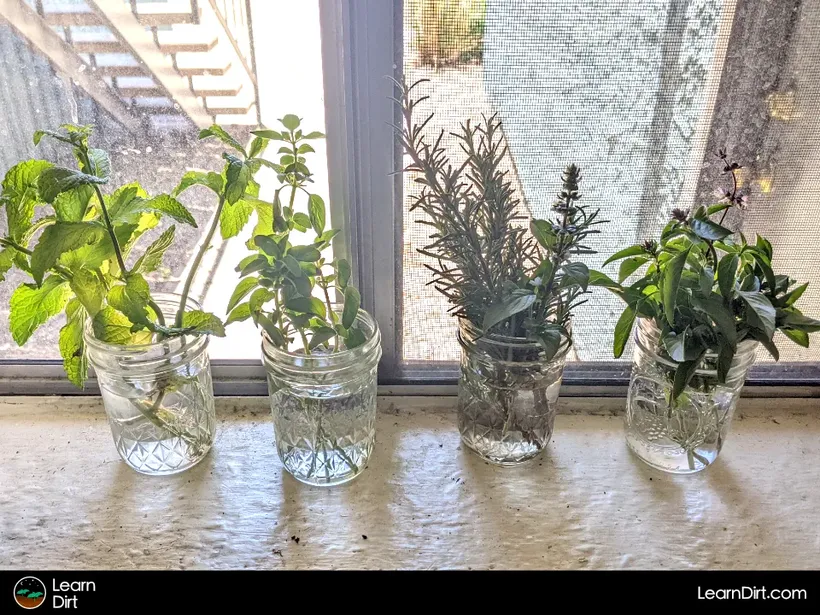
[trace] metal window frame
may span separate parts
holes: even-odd
[[[454,395],[459,370],[456,364],[435,362],[407,363],[401,362],[401,259],[403,198],[400,177],[394,173],[401,166],[401,152],[390,126],[397,119],[398,109],[389,101],[393,86],[387,77],[401,71],[403,39],[402,0],[320,0],[331,214],[334,227],[343,229],[334,245],[335,252],[351,259],[365,307],[375,316],[382,333],[383,358],[380,367],[380,394]],[[0,395],[77,395],[100,394],[93,374],[85,390],[77,389],[67,381],[60,360],[22,360],[0,359]],[[753,367],[742,394],[752,397],[820,397],[820,365],[816,363],[763,364]],[[566,365],[561,395],[576,396],[624,397],[629,383],[629,362],[585,362]],[[216,360],[211,363],[215,394],[235,396],[268,394],[264,370],[259,360]]]

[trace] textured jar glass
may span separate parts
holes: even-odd
[[[215,428],[214,400],[208,353],[208,336],[184,336],[144,345],[119,346],[102,342],[95,338],[89,320],[84,335],[89,361],[94,368],[117,450],[125,462],[137,472],[152,475],[174,474],[190,468],[204,458],[213,443]],[[158,294],[154,297],[167,322],[173,322],[181,297],[174,294]],[[195,301],[188,300],[188,309],[201,309]]]
[[[366,341],[356,348],[334,352],[314,350],[309,356],[300,351],[287,352],[275,347],[267,336],[263,335],[263,361],[266,368],[277,452],[286,470],[298,480],[307,484],[325,486],[341,484],[351,480],[363,472],[374,446],[377,399],[377,366],[381,356],[380,335],[376,321],[366,311],[360,310],[355,323],[365,333]]]
[[[691,381],[674,403],[670,403],[675,371],[678,364],[669,358],[662,348],[659,330],[651,319],[639,319],[635,334],[635,346],[625,421],[626,439],[629,448],[643,461],[654,468],[673,473],[693,473],[708,467],[717,457],[725,441],[740,393],[749,369],[753,363],[758,343],[752,340],[744,340],[739,344],[724,384],[718,382],[716,367],[717,356],[713,354],[706,355]]]
[[[513,465],[533,458],[545,448],[551,438],[562,376],[568,345],[563,346],[551,361],[545,360],[543,347],[526,339],[491,335],[484,337],[481,331],[464,318],[459,320],[458,340],[461,346],[461,374],[459,382],[458,417],[459,429],[463,442],[485,460],[499,465]]]

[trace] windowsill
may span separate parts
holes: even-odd
[[[623,441],[621,418],[612,414],[624,400],[565,398],[547,454],[529,465],[515,469],[491,467],[461,448],[455,424],[454,398],[381,397],[376,449],[364,475],[346,486],[324,489],[301,485],[283,471],[274,451],[266,398],[217,398],[219,430],[213,451],[197,468],[171,478],[148,478],[134,473],[117,457],[99,398],[9,398],[0,399],[0,568],[423,568],[820,568],[820,492],[816,488],[820,443],[820,400],[744,399],[720,459],[709,469],[695,476],[671,476],[649,469],[629,454]]]

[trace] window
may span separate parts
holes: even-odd
[[[34,128],[70,120],[97,123],[103,144],[115,153],[115,163],[154,190],[168,189],[188,167],[217,168],[220,149],[203,146],[193,138],[196,127],[216,119],[240,134],[293,110],[328,135],[319,190],[329,193],[333,226],[344,228],[333,248],[351,258],[365,305],[380,321],[384,351],[380,374],[383,383],[454,383],[459,351],[445,300],[432,289],[418,249],[426,244],[426,229],[407,211],[413,177],[394,174],[403,164],[390,123],[398,120],[388,76],[428,79],[426,110],[437,113],[428,130],[451,129],[460,120],[498,113],[509,148],[507,167],[528,216],[546,217],[564,165],[574,161],[583,168],[584,199],[612,221],[594,245],[601,253],[588,261],[599,268],[607,253],[658,233],[673,207],[687,208],[710,199],[720,183],[713,153],[722,147],[745,166],[741,178],[752,205],[737,221],[748,236],[764,230],[774,245],[777,268],[811,284],[802,301],[806,313],[820,314],[820,254],[810,241],[817,224],[820,96],[820,3],[816,0],[655,0],[643,3],[587,0],[325,0],[285,3],[260,0],[132,0],[115,10],[92,0],[20,0],[2,3],[0,70],[6,81],[0,119],[2,169],[33,152],[29,139]],[[622,305],[606,292],[595,292],[575,316],[575,346],[565,380],[569,384],[625,386],[630,349],[619,363],[611,360],[612,330]],[[230,339],[211,341],[218,391],[262,392],[255,330],[234,324]],[[762,351],[751,381],[763,385],[785,381],[814,385],[818,351],[784,343],[780,365]],[[233,265],[245,251],[240,239],[212,250],[212,263],[199,287],[206,307],[222,313],[225,295],[235,282]],[[1,328],[0,345],[6,359],[55,358],[56,322],[40,331],[37,342],[19,350]],[[157,284],[173,290],[200,235],[190,229]],[[191,195],[189,201],[202,228],[212,209]],[[0,286],[0,310],[6,310],[11,284]],[[261,174],[263,197],[270,188]]]
[[[192,169],[221,170],[222,144],[197,140],[197,130],[217,121],[240,139],[248,141],[250,131],[260,125],[275,126],[284,113],[298,113],[312,130],[324,131],[323,85],[318,2],[274,3],[263,0],[135,0],[128,2],[95,2],[91,0],[17,0],[0,5],[0,71],[4,84],[0,106],[0,174],[28,156],[52,159],[63,154],[45,140],[35,149],[31,136],[36,129],[52,129],[67,122],[96,124],[94,143],[110,151],[116,185],[137,180],[151,193],[171,190],[185,171]],[[194,291],[206,309],[224,316],[227,299],[238,281],[233,267],[247,254],[245,243],[254,224],[247,224],[245,236],[214,244],[195,280]],[[198,229],[178,224],[176,242],[149,283],[160,292],[177,290],[217,204],[205,193],[192,190],[180,196],[197,219]],[[42,327],[24,348],[15,345],[7,327],[9,298],[15,286],[26,277],[14,271],[0,287],[0,349],[5,360],[53,360],[58,363],[57,336],[63,320],[57,317]],[[209,352],[216,363],[229,359],[258,364],[259,334],[249,322],[231,325],[231,340],[212,338]],[[317,192],[327,194],[325,143],[317,141],[311,167],[316,174]],[[276,187],[276,176],[266,168],[258,174],[261,198],[270,197]],[[158,226],[140,240],[150,243],[164,228]],[[299,48],[299,63],[285,62],[293,48]],[[259,70],[257,58],[264,58],[264,70]]]

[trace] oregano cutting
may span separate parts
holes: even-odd
[[[281,185],[275,192],[272,203],[265,205],[265,219],[260,213],[260,222],[247,246],[256,251],[241,261],[237,267],[241,279],[228,303],[228,323],[250,319],[263,330],[276,346],[287,351],[295,341],[299,351],[308,354],[354,348],[366,342],[365,335],[356,322],[361,300],[358,290],[350,283],[351,267],[345,259],[326,260],[322,253],[340,231],[328,228],[325,202],[320,196],[311,191],[312,175],[306,163],[306,155],[315,151],[309,141],[325,137],[322,133],[315,131],[304,133],[301,128],[301,119],[289,113],[280,120],[283,130],[260,130],[252,132],[263,144],[273,141],[280,143],[278,162],[262,160],[263,164],[274,170]],[[343,296],[343,306],[339,311],[331,297],[331,291]],[[306,211],[297,211],[297,195],[306,201]],[[313,233],[312,240],[299,235]]]

